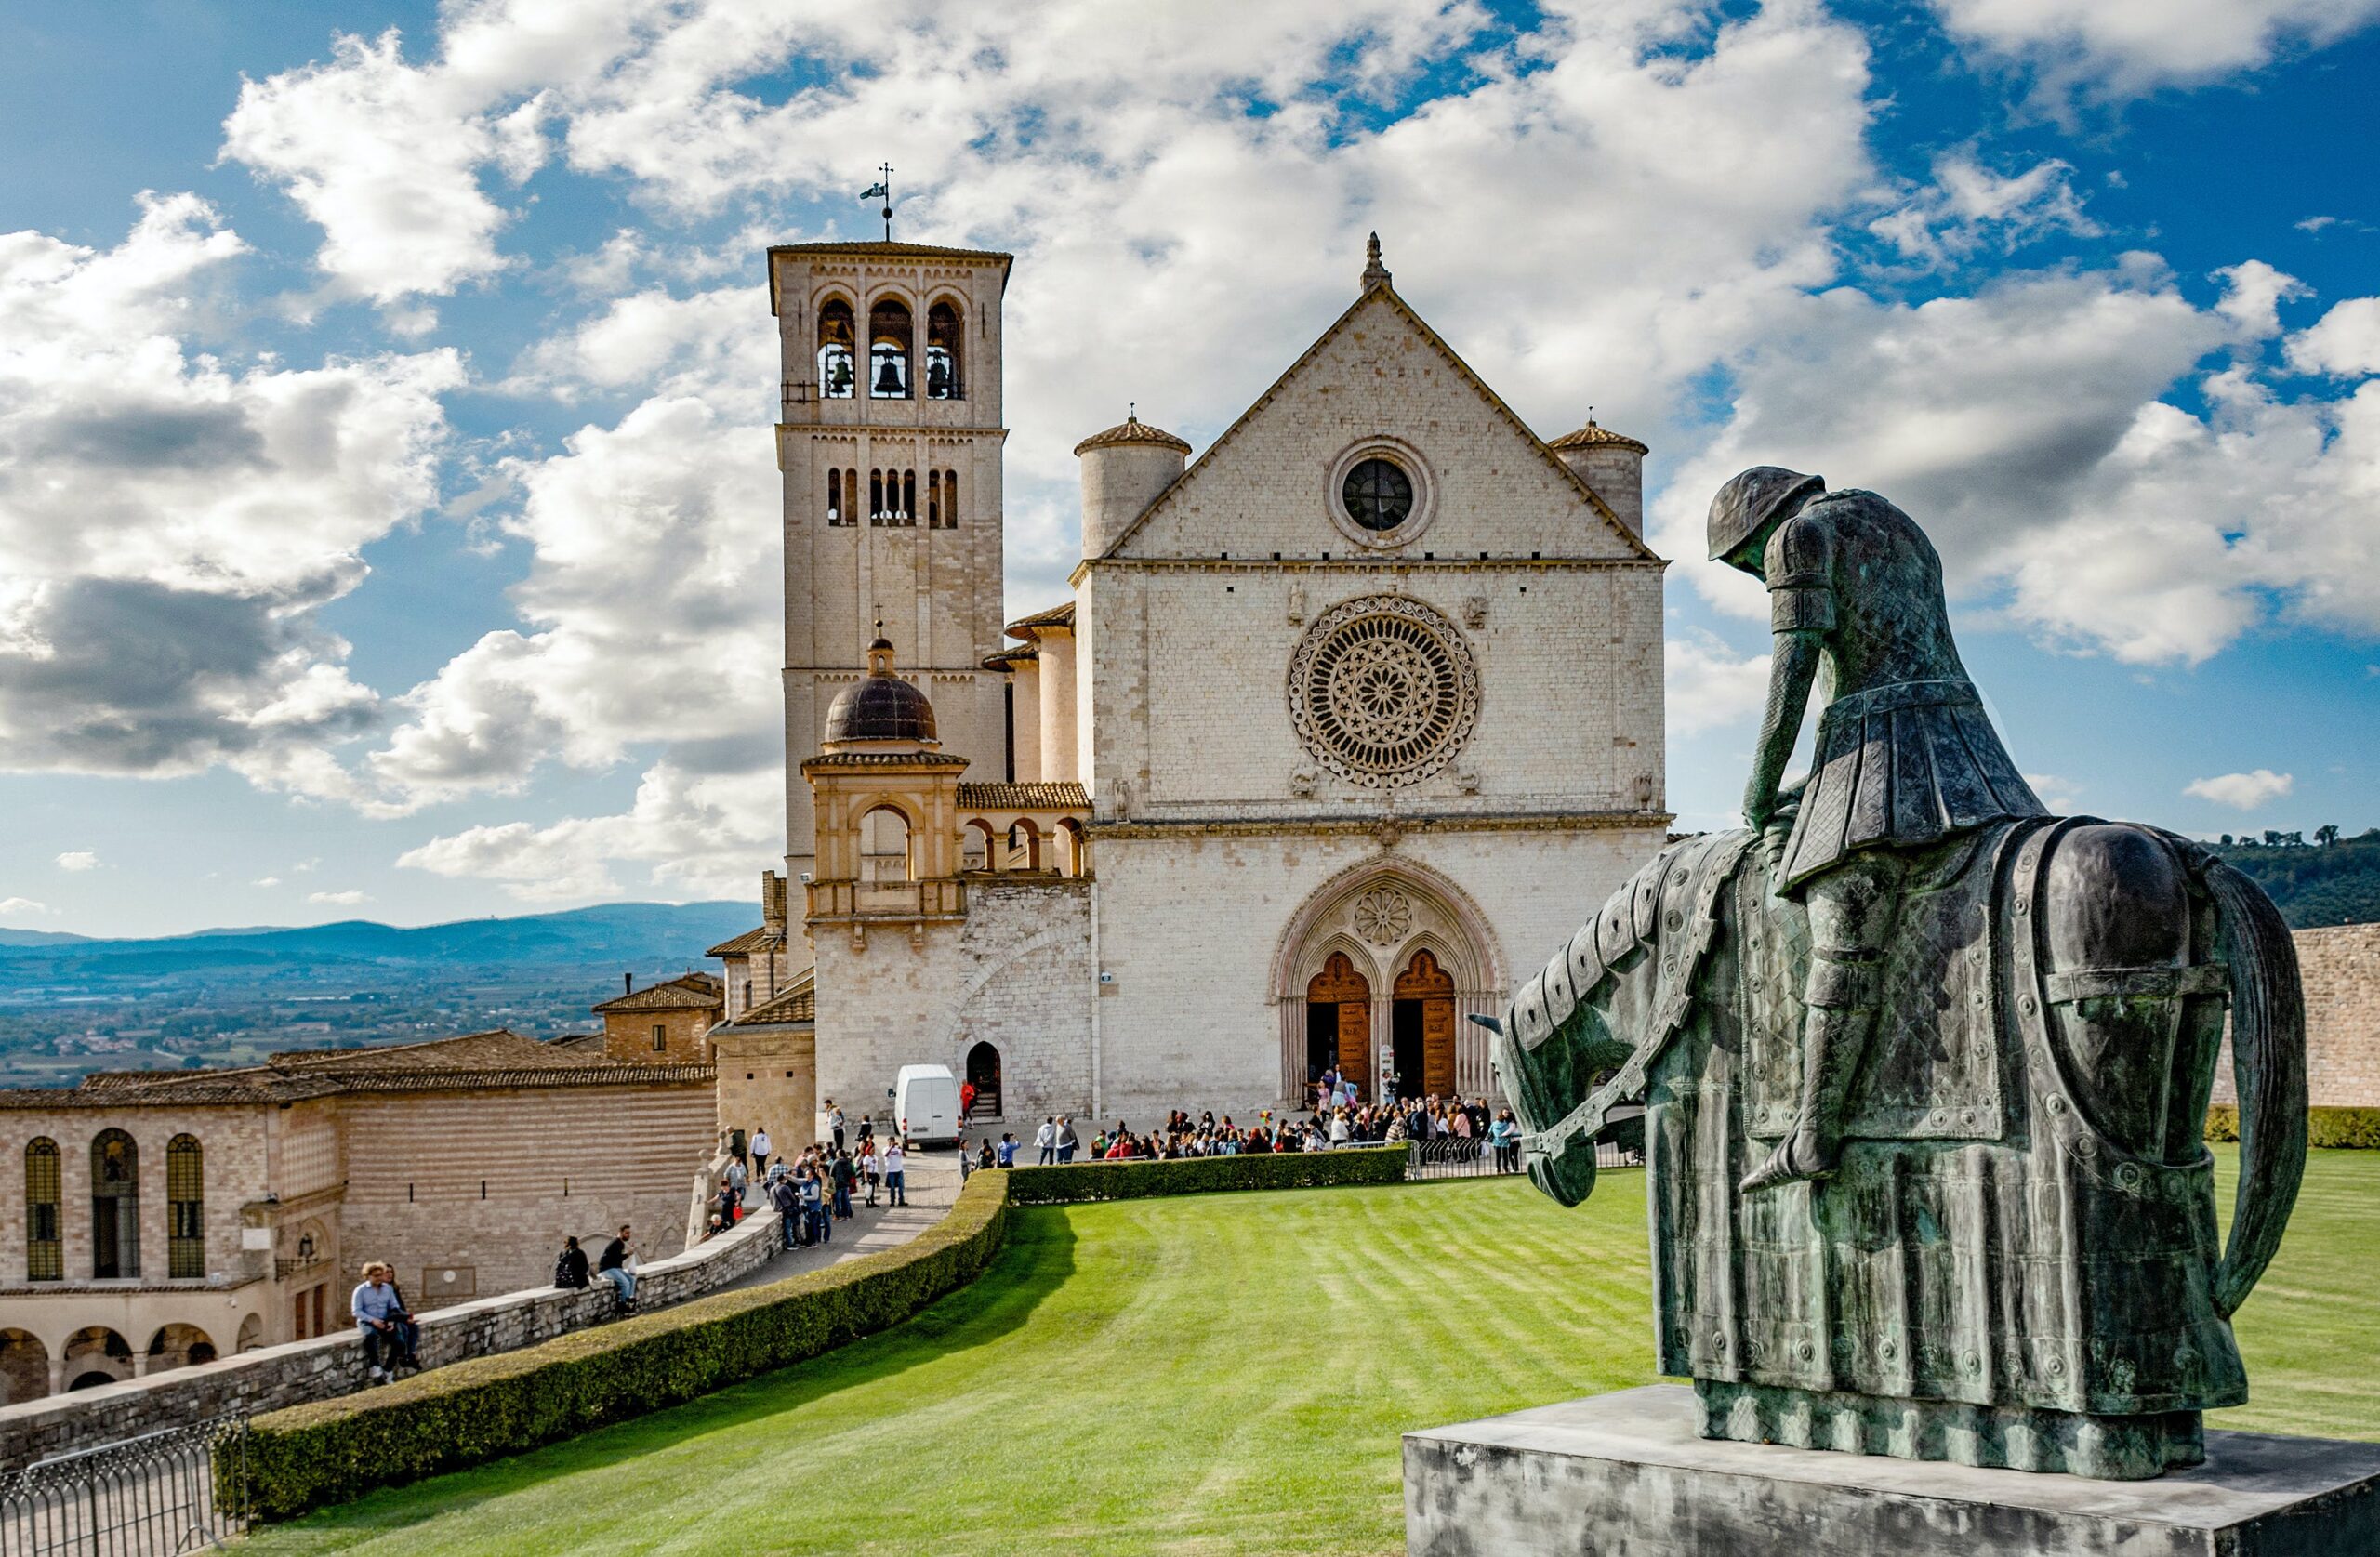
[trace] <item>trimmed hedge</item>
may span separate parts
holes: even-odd
[[[1402,1143],[1382,1146],[1170,1160],[1076,1163],[1015,1168],[1009,1191],[1010,1201],[1017,1205],[1057,1205],[1224,1191],[1260,1190],[1401,1182],[1409,1154]]]
[[[2312,1106],[2308,1110],[2308,1146],[2317,1148],[2380,1149],[2380,1107]],[[2208,1141],[2228,1142],[2239,1140],[2239,1112],[2236,1105],[2212,1105],[2208,1114],[2205,1135]]]
[[[995,1170],[973,1174],[946,1216],[906,1245],[764,1286],[718,1294],[513,1352],[456,1364],[355,1394],[267,1413],[251,1421],[245,1450],[253,1510],[260,1520],[280,1520],[355,1498],[377,1486],[402,1484],[495,1459],[688,1400],[734,1382],[804,1360],[893,1326],[981,1274],[1003,1241],[1009,1201],[1009,1174]]]

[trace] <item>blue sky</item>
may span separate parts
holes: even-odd
[[[1076,539],[1070,445],[1131,402],[1201,448],[1345,305],[1372,228],[1405,294],[1545,436],[1596,416],[1648,441],[1651,531],[1671,569],[1671,801],[1687,826],[1726,821],[1747,762],[1766,651],[1757,594],[1699,562],[1700,510],[1726,473],[1773,460],[1886,492],[1928,525],[1949,563],[1964,645],[2019,759],[2056,804],[2207,833],[2380,825],[2371,775],[2380,752],[2380,0],[1964,0],[1877,4],[1018,6],[599,0],[261,7],[181,2],[0,12],[0,926],[120,934],[366,916],[408,923],[629,897],[743,896],[779,851],[771,328],[759,258],[766,243],[866,232],[870,169],[894,163],[904,237],[1008,248],[1009,600],[1018,614],[1058,600]]]

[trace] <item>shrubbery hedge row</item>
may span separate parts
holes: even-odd
[[[2308,1145],[2318,1148],[2380,1149],[2380,1108],[2316,1106],[2308,1109]],[[2239,1138],[2239,1112],[2236,1105],[2215,1105],[2209,1109],[2205,1135],[2212,1141],[2236,1141]]]
[[[737,1381],[799,1362],[893,1326],[981,1274],[999,1247],[1005,1231],[1011,1174],[996,1171],[974,1174],[943,1221],[899,1247],[760,1287],[715,1295],[513,1352],[446,1366],[357,1394],[271,1412],[251,1421],[245,1451],[254,1510],[262,1520],[284,1519],[357,1497],[377,1486],[401,1484],[509,1455],[693,1398]]]
[[[1055,1205],[1223,1191],[1278,1189],[1403,1181],[1408,1155],[1406,1144],[1325,1151],[1251,1155],[1157,1161],[1088,1162],[1013,1169],[1008,1198],[1015,1205]]]

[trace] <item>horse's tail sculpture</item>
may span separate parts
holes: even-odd
[[[2235,867],[2194,850],[2200,879],[2215,902],[2225,958],[2230,969],[2233,1065],[2239,1105],[2240,1151],[2231,1229],[2213,1287],[2213,1301],[2227,1318],[2244,1301],[2276,1251],[2299,1188],[2307,1150],[2307,1089],[2303,1007],[2296,954],[2291,932],[2278,909],[2255,883]]]

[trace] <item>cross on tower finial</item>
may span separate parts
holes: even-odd
[[[1361,278],[1365,290],[1391,282],[1391,273],[1382,264],[1380,238],[1376,231],[1368,235],[1367,248],[1367,264]]]

